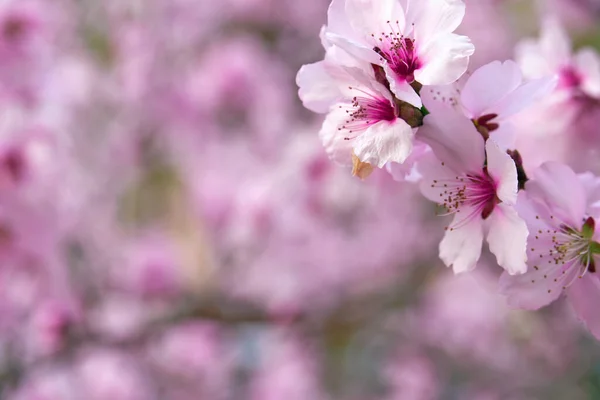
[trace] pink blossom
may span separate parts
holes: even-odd
[[[510,373],[512,385],[531,381],[535,376],[547,380],[549,376],[562,376],[566,370],[572,366],[571,362],[577,342],[577,322],[572,320],[566,307],[555,307],[551,313],[543,314],[520,310],[514,310],[507,306],[505,298],[497,292],[498,279],[494,269],[490,263],[482,261],[482,265],[470,274],[452,275],[444,271],[424,288],[424,300],[416,311],[418,325],[414,328],[418,337],[446,352],[462,366],[473,365],[499,372]],[[501,386],[506,389],[506,381]]]
[[[558,20],[550,17],[544,19],[539,40],[525,39],[516,46],[516,57],[526,77],[531,78],[537,78],[547,76],[558,76],[558,89],[570,96],[581,94],[589,97],[600,98],[600,58],[595,50],[589,47],[583,48],[573,55],[571,41]]]
[[[383,86],[361,69],[348,67],[344,69],[346,77],[345,81],[340,83],[339,89],[342,94],[341,99],[331,107],[320,132],[320,136],[328,153],[333,160],[345,165],[352,165],[354,155],[362,162],[380,168],[389,162],[403,163],[412,150],[413,130],[404,120],[399,118],[392,94]]]
[[[304,340],[294,333],[283,330],[272,330],[265,334],[259,344],[262,350],[259,368],[257,368],[250,386],[249,400],[269,400],[288,399],[292,400],[321,399],[327,398],[320,387],[317,352]]]
[[[479,68],[464,80],[453,86],[429,88],[422,91],[423,102],[428,109],[433,108],[435,102],[442,102],[456,109],[470,119],[484,137],[492,137],[501,148],[512,148],[514,143],[514,127],[512,121],[513,116],[522,112],[541,98],[551,93],[556,83],[552,77],[524,81],[518,65],[510,60],[502,62],[494,61]]]
[[[130,355],[113,350],[98,348],[91,348],[78,355],[77,364],[73,371],[74,377],[82,389],[83,397],[90,400],[102,400],[106,399],[123,400],[143,400],[151,398],[151,383],[145,375],[138,361]]]
[[[533,176],[533,180],[527,182],[524,192],[519,195],[518,206],[520,215],[526,220],[531,232],[527,245],[528,261],[528,271],[520,276],[503,275],[500,282],[501,292],[507,296],[509,304],[515,307],[530,309],[537,309],[554,301],[564,293],[578,316],[595,336],[600,338],[600,320],[593,306],[595,300],[600,299],[600,282],[596,273],[596,257],[599,249],[598,234],[595,230],[595,216],[590,214],[597,211],[595,203],[599,200],[598,181],[590,181],[590,176],[579,177],[567,166],[553,162],[548,162],[539,167]]]
[[[215,324],[197,321],[190,321],[183,324],[175,325],[158,337],[149,350],[149,359],[153,367],[165,374],[178,378],[165,385],[171,399],[191,399],[197,397],[216,399],[226,398],[230,390],[229,381],[233,358],[226,345],[229,344],[223,331]]]
[[[457,0],[410,0],[402,2],[395,0],[332,0],[328,14],[327,38],[332,42],[358,58],[383,68],[392,91],[396,97],[417,107],[421,107],[421,100],[410,84],[416,81],[424,85],[436,85],[449,84],[457,80],[467,69],[469,57],[474,51],[474,47],[467,37],[457,35],[452,33],[461,23],[465,10],[464,2]]]
[[[525,243],[528,233],[527,227],[514,208],[517,197],[517,176],[515,164],[509,155],[502,151],[491,139],[484,144],[484,140],[470,121],[450,108],[438,103],[425,120],[425,124],[420,135],[421,140],[430,145],[435,155],[426,156],[417,166],[423,177],[420,184],[421,192],[429,199],[439,204],[445,211],[445,215],[453,214],[454,218],[440,244],[440,256],[447,266],[452,266],[456,273],[472,270],[479,259],[484,235],[487,235],[487,241],[499,264],[511,274],[523,273],[526,269],[525,259]]]

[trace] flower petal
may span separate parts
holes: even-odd
[[[420,83],[424,85],[443,85],[452,83],[456,81],[466,72],[469,62],[469,58],[476,50],[468,37],[454,34],[445,34],[437,37],[418,50],[418,54],[419,60],[423,63],[423,67],[415,71],[415,79]]]
[[[407,181],[410,182],[417,182],[423,177],[416,165],[423,157],[432,152],[429,146],[416,140],[413,144],[413,149],[410,155],[402,164],[393,162],[386,165],[386,169],[392,176],[394,180],[401,182]]]
[[[600,178],[590,172],[587,172],[582,174],[578,174],[578,178],[584,189],[586,198],[586,215],[589,215],[597,217],[600,216]]]
[[[325,113],[329,111],[330,107],[340,96],[338,85],[332,77],[327,73],[324,60],[316,63],[302,66],[297,75],[296,82],[299,87],[299,96],[305,107],[315,112],[321,113]]]
[[[447,231],[439,246],[440,253],[440,257],[447,267],[452,267],[455,273],[461,273],[470,271],[475,268],[480,257],[483,239],[483,220],[478,216],[470,218],[474,210],[466,207],[456,214],[451,227]]]
[[[505,151],[510,149],[514,149],[517,138],[517,130],[514,124],[510,121],[503,121],[497,129],[493,131],[489,134],[489,138],[495,142],[501,150]]]
[[[387,33],[391,31],[390,23],[395,31],[403,32],[405,24],[404,12],[397,0],[346,0],[345,8],[347,17],[355,31],[363,38],[370,38],[372,34],[379,35],[382,31]]]
[[[507,271],[502,274],[499,281],[499,292],[503,295],[507,297],[507,302],[511,307],[532,310],[536,310],[549,304],[557,299],[562,294],[562,289],[557,287],[554,291],[543,284],[549,279],[553,280],[556,274],[550,275],[539,270],[533,270],[521,275],[510,275]],[[544,274],[548,278],[543,278]]]
[[[576,56],[576,63],[583,77],[582,88],[585,93],[593,97],[600,97],[600,58],[595,50],[588,48],[583,48]]]
[[[518,178],[515,164],[511,157],[504,151],[492,140],[488,140],[486,144],[487,164],[488,172],[494,180],[496,184],[496,194],[501,201],[506,204],[513,205],[516,203],[518,190]]]
[[[522,111],[537,101],[549,95],[555,89],[557,82],[557,78],[555,76],[533,80],[522,85],[506,96],[489,110],[484,111],[485,114],[496,113],[499,120],[505,119]]]
[[[411,152],[414,133],[412,128],[404,121],[399,118],[392,122],[386,121],[381,121],[373,125],[353,140],[353,147],[355,155],[363,162],[367,162],[381,169],[387,162],[395,162],[400,163],[404,162]]]
[[[567,297],[574,311],[578,318],[597,339],[600,340],[600,313],[598,313],[598,305],[600,301],[600,280],[596,274],[587,273],[580,279],[576,279],[574,283],[567,289]]]
[[[551,76],[555,74],[564,66],[568,64],[571,58],[571,44],[568,36],[557,19],[553,17],[547,17],[543,22],[539,40],[527,39],[518,44],[515,49],[516,59],[521,68],[524,75],[530,79],[534,79]]]
[[[480,173],[483,167],[485,158],[484,145],[484,140],[478,132],[471,121],[455,109],[440,102],[435,101],[425,105],[431,113],[424,118],[424,124],[419,130],[417,134],[420,140],[429,145],[440,161],[444,162],[453,170],[458,173],[472,172]]]
[[[533,179],[527,182],[526,187],[526,191],[530,194],[531,198],[543,202],[554,215],[560,220],[577,229],[581,227],[586,208],[586,195],[584,189],[577,176],[569,167],[557,162],[546,162],[536,169],[532,175]]]
[[[410,23],[414,23],[414,31],[415,39],[422,43],[426,43],[439,35],[453,32],[459,26],[463,19],[465,14],[465,5],[463,1],[459,0],[409,0],[407,10],[410,15]]]
[[[545,18],[542,24],[540,42],[539,42],[541,50],[553,70],[556,71],[570,61],[571,57],[571,49],[572,45],[569,37],[557,17],[551,16]]]
[[[418,108],[422,108],[422,102],[420,97],[412,87],[404,80],[398,79],[396,75],[390,68],[388,64],[385,64],[383,68],[386,74],[386,78],[390,84],[390,89],[398,99],[406,102]]]
[[[340,133],[339,127],[343,125],[347,119],[347,115],[345,111],[349,104],[339,103],[331,107],[331,110],[324,120],[322,127],[319,133],[320,138],[327,153],[331,159],[339,164],[348,166],[352,164],[352,143],[349,141],[344,139],[344,134]]]
[[[368,46],[358,41],[350,39],[347,37],[331,32],[327,32],[326,37],[331,43],[339,47],[358,59],[374,64],[380,64],[381,60],[380,56]]]
[[[476,70],[467,81],[463,89],[461,97],[461,101],[467,112],[467,116],[472,119],[484,115],[486,111],[491,109],[508,94],[514,90],[521,84],[522,80],[521,72],[517,64],[510,60],[503,62],[495,61],[485,65]]]
[[[558,227],[553,224],[560,224],[540,208],[540,204],[532,200],[528,192],[523,191],[519,193],[517,208],[520,217],[525,220],[530,233],[527,246],[528,266],[527,272],[521,275],[510,275],[507,271],[502,275],[499,283],[500,293],[506,296],[509,304],[513,307],[535,310],[548,304],[558,298],[568,284],[579,275],[579,270],[573,262],[561,263],[555,263],[555,243],[552,238],[552,234],[546,233],[556,231]]]
[[[434,154],[429,152],[420,159],[417,163],[416,168],[419,174],[423,176],[419,184],[419,188],[424,197],[436,203],[440,203],[440,201],[446,195],[447,189],[438,182],[453,181],[456,179],[456,173],[446,166],[444,166]]]
[[[327,26],[327,31],[335,34],[341,36],[359,41],[359,39],[348,18],[346,12],[346,0],[332,0],[332,1],[328,9],[327,18],[328,19]]]
[[[500,203],[494,209],[488,219],[489,229],[487,237],[490,251],[494,254],[499,265],[505,269],[511,275],[522,274],[527,271],[527,256],[526,252],[527,246],[527,240],[529,233],[526,223],[517,213],[514,207],[504,203]]]

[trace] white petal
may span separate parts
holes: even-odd
[[[415,183],[420,181],[422,179],[422,175],[417,166],[417,163],[424,158],[428,154],[432,152],[429,146],[419,141],[414,141],[412,151],[408,158],[402,164],[393,162],[386,164],[386,169],[396,181],[403,182],[411,182]]]
[[[347,119],[346,111],[348,104],[339,103],[332,106],[331,110],[324,120],[322,127],[319,133],[321,140],[326,151],[332,160],[342,165],[352,165],[352,145],[351,141],[343,139],[346,135],[337,129],[344,124]]]
[[[527,272],[527,255],[526,251],[527,247],[527,240],[529,233],[526,223],[517,213],[514,207],[504,203],[500,203],[495,207],[493,212],[488,218],[489,229],[487,239],[490,250],[496,257],[498,264],[506,270],[510,275],[521,274]]]
[[[465,10],[465,5],[463,1],[459,0],[410,0],[408,3],[408,10],[411,15],[411,19],[414,24],[415,37],[420,43],[425,43],[439,35],[453,32],[460,24],[464,18]]]
[[[516,45],[515,50],[515,60],[519,65],[525,78],[534,79],[543,77],[552,76],[558,72],[558,66],[552,65],[543,52],[538,42],[531,39],[525,39]]]
[[[463,89],[461,96],[461,102],[467,111],[469,118],[476,118],[485,114],[487,110],[493,109],[496,104],[520,85],[522,81],[522,77],[521,72],[517,64],[509,60],[503,63],[499,61],[495,61],[485,65],[476,70],[467,81]]]
[[[391,70],[386,63],[383,68],[386,74],[387,79],[390,84],[390,89],[398,99],[406,102],[418,108],[422,108],[422,102],[420,97],[412,87],[405,80],[397,78],[395,73]]]
[[[588,48],[584,48],[576,56],[576,63],[583,77],[582,88],[584,92],[593,97],[600,97],[600,58],[595,50]]]
[[[546,17],[542,24],[541,35],[539,44],[542,53],[548,62],[550,67],[556,72],[561,67],[568,63],[571,58],[571,42],[567,33],[562,26],[557,17]]]
[[[381,57],[369,46],[358,41],[347,38],[349,37],[342,36],[332,32],[327,32],[326,37],[331,43],[341,48],[353,56],[361,60],[376,64],[381,64]]]
[[[354,154],[362,161],[381,168],[388,162],[395,162],[400,163],[404,162],[409,155],[412,149],[412,144],[414,135],[413,130],[406,122],[400,119],[391,122],[387,121],[381,121],[373,125],[353,140],[353,144]]]
[[[453,267],[454,273],[459,273],[471,271],[475,268],[480,257],[483,239],[483,221],[479,215],[474,216],[467,222],[462,220],[472,214],[473,210],[468,208],[463,208],[460,213],[456,214],[451,226],[460,226],[457,228],[449,228],[441,242],[439,247],[440,253],[440,257],[447,267]]]
[[[334,102],[339,99],[341,94],[338,88],[338,84],[327,72],[325,66],[325,61],[319,62],[302,66],[297,75],[296,82],[299,87],[299,96],[305,107],[315,112],[322,113],[326,113]]]
[[[332,1],[328,9],[328,15],[327,31],[337,35],[346,37],[350,39],[359,40],[359,39],[350,23],[346,13],[345,4],[346,6],[346,0],[332,0]]]
[[[437,37],[418,50],[418,54],[419,60],[423,63],[423,67],[415,71],[415,79],[424,85],[443,85],[452,83],[456,81],[466,72],[469,62],[469,58],[474,52],[475,48],[468,37],[454,34],[445,34]]]
[[[346,0],[346,14],[350,23],[356,32],[364,38],[370,38],[372,34],[379,35],[383,32],[389,33],[391,29],[391,24],[395,31],[403,32],[405,23],[403,10],[397,0]]]
[[[499,148],[493,140],[488,140],[486,144],[487,164],[488,172],[495,182],[497,186],[496,193],[499,199],[504,203],[512,205],[516,204],[518,189],[518,180],[516,167],[514,162],[510,156],[504,151]]]

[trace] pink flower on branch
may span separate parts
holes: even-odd
[[[400,111],[392,95],[384,86],[373,79],[365,72],[357,68],[343,68],[346,73],[346,80],[340,83],[339,88],[342,98],[332,106],[324,122],[320,132],[320,136],[327,151],[332,159],[342,164],[354,166],[353,174],[364,177],[375,167],[381,168],[388,162],[403,163],[411,151],[414,134],[413,130],[407,122],[399,117]]]
[[[520,193],[517,205],[520,214],[525,220],[531,231],[527,244],[528,262],[528,272],[519,276],[502,275],[500,282],[500,291],[506,296],[511,306],[527,309],[538,309],[556,300],[564,293],[571,304],[574,311],[596,337],[600,339],[600,319],[595,306],[600,299],[600,283],[596,271],[596,260],[600,250],[599,236],[595,228],[597,211],[597,203],[600,198],[598,179],[589,179],[588,175],[578,176],[567,166],[554,162],[548,162],[539,167],[535,172],[532,180],[527,182],[525,191]]]
[[[420,97],[411,85],[414,81],[424,85],[440,85],[449,84],[457,80],[467,69],[469,58],[474,52],[474,47],[467,37],[454,34],[454,30],[459,26],[464,16],[465,6],[461,0],[405,0],[401,2],[397,0],[332,0],[328,13],[327,39],[358,58],[374,65],[382,67],[391,90],[398,99],[405,101],[419,108],[421,104]]]
[[[426,156],[418,163],[417,168],[423,177],[420,184],[421,191],[425,197],[439,204],[444,210],[444,215],[454,215],[454,219],[448,227],[439,248],[441,259],[457,273],[469,271],[475,268],[480,257],[483,240],[486,235],[491,252],[495,254],[498,263],[511,274],[520,274],[526,272],[526,241],[528,234],[527,227],[514,208],[517,199],[518,183],[517,171],[514,161],[490,139],[486,143],[470,120],[440,103],[425,119],[425,125],[419,133],[420,139],[432,148],[433,154]]]

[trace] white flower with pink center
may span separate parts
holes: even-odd
[[[597,213],[597,204],[600,199],[600,183],[597,178],[591,179],[589,175],[578,176],[567,166],[554,162],[548,162],[539,167],[533,175],[533,179],[527,182],[524,191],[520,193],[517,205],[518,212],[526,221],[531,233],[528,239],[528,272],[519,276],[502,275],[500,282],[500,290],[507,297],[509,304],[515,307],[529,309],[537,309],[554,301],[564,293],[578,316],[588,327],[595,336],[600,338],[600,315],[597,311],[597,305],[600,300],[600,280],[597,273],[596,262],[600,253],[599,235],[595,228],[596,220],[590,215]]]
[[[384,86],[375,81],[365,72],[356,68],[346,68],[348,80],[339,86],[339,90],[343,97],[340,101],[333,105],[322,126],[320,136],[327,151],[331,158],[342,164],[357,166],[357,159],[361,163],[380,168],[389,162],[402,163],[408,156],[412,150],[413,130],[406,122],[398,117],[398,111],[392,95]]]
[[[518,44],[516,48],[516,58],[522,69],[525,76],[529,78],[536,78],[553,75],[558,77],[558,89],[569,95],[583,95],[594,98],[600,98],[600,56],[593,48],[584,48],[573,54],[570,39],[558,20],[554,18],[548,18],[543,21],[539,39],[527,39]]]
[[[462,82],[450,86],[426,88],[422,90],[421,94],[424,105],[429,111],[438,108],[437,103],[443,103],[459,112],[472,121],[476,128],[485,138],[490,137],[502,148],[511,148],[514,144],[514,127],[512,121],[512,117],[524,111],[537,101],[551,93],[556,84],[556,79],[548,77],[525,81],[519,67],[515,62],[508,60],[503,62],[495,61],[481,67],[476,70]]]
[[[515,162],[490,139],[486,143],[470,120],[448,108],[440,107],[439,111],[428,115],[425,119],[429,128],[419,132],[420,139],[431,147],[433,152],[418,162],[417,167],[422,176],[420,187],[424,196],[440,205],[444,215],[454,215],[453,221],[446,229],[445,235],[440,244],[440,257],[447,266],[452,266],[455,273],[465,272],[474,269],[480,257],[484,236],[486,237],[490,250],[496,257],[498,264],[511,274],[518,274],[526,272],[526,241],[528,234],[527,226],[517,213],[514,207],[517,199],[518,183]],[[453,134],[443,134],[441,130],[450,130]]]
[[[327,38],[333,43],[360,59],[383,68],[385,75],[382,80],[387,80],[390,88],[397,98],[420,108],[422,100],[410,84],[417,82],[423,85],[445,85],[456,81],[467,69],[469,58],[474,53],[474,47],[467,37],[454,34],[454,30],[459,26],[464,16],[465,6],[461,0],[363,0],[332,0],[328,13]]]

